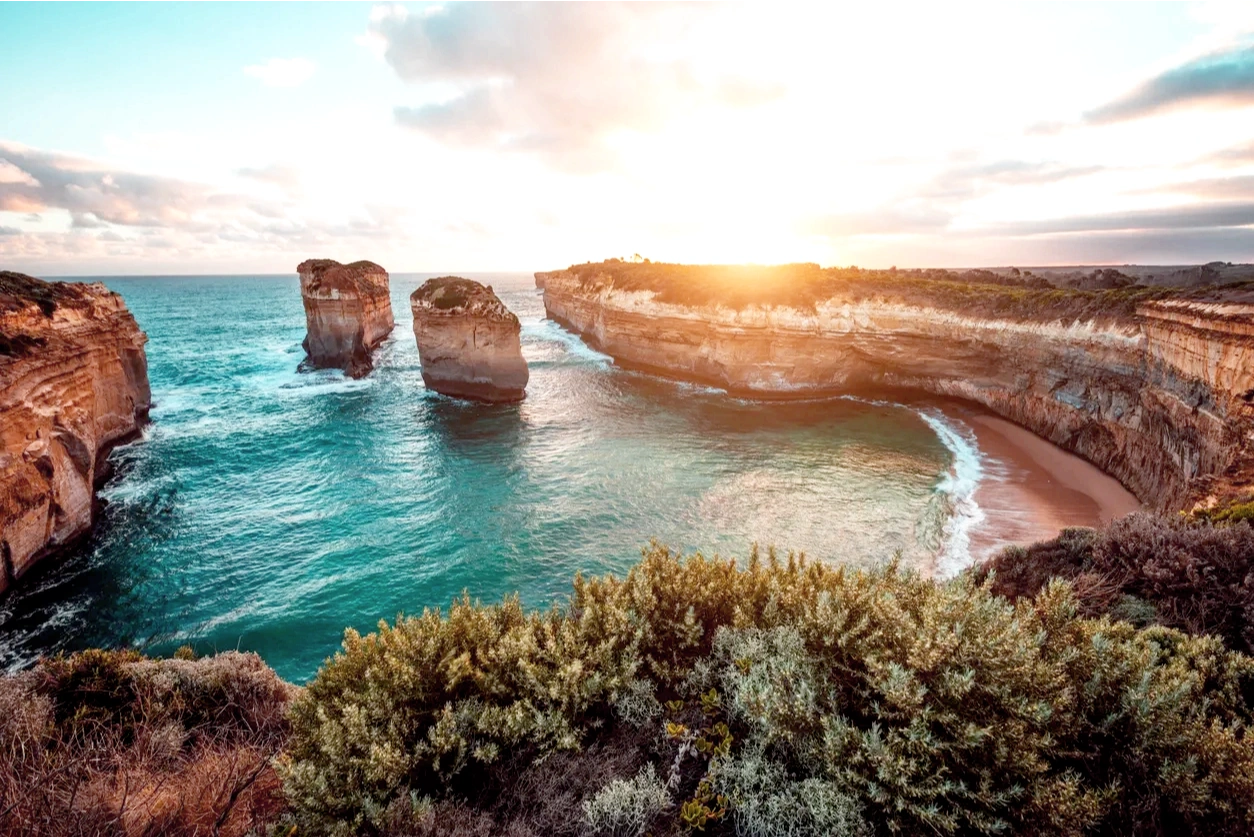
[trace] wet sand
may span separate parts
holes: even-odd
[[[1061,529],[1072,526],[1096,526],[1140,509],[1142,504],[1114,478],[1100,471],[1097,467],[1006,420],[972,409],[958,408],[950,414],[972,427],[981,453],[984,477],[973,497],[985,515],[983,521],[971,531],[970,551],[976,563],[992,556],[1008,545],[1029,543],[1054,537]]]

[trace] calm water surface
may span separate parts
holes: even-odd
[[[56,650],[129,643],[159,654],[188,643],[202,652],[234,648],[258,651],[284,677],[303,681],[337,646],[345,626],[370,630],[378,620],[446,604],[463,590],[488,602],[517,590],[528,605],[545,605],[565,595],[574,572],[623,572],[653,537],[679,549],[743,556],[754,541],[838,562],[866,565],[890,559],[896,551],[926,569],[938,553],[951,563],[964,558],[963,517],[980,466],[966,438],[932,411],[838,399],[796,403],[752,402],[619,369],[544,317],[539,293],[524,274],[470,274],[493,285],[522,322],[523,350],[532,372],[526,401],[516,406],[462,404],[424,389],[407,296],[427,276],[399,275],[392,278],[396,330],[376,355],[377,370],[365,380],[351,382],[337,372],[297,373],[305,322],[296,277],[109,278],[145,330],[155,406],[143,440],[114,453],[119,472],[102,493],[109,503],[94,536],[64,560],[49,562],[0,605],[0,666],[13,668]]]

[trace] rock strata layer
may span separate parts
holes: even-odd
[[[804,396],[890,389],[969,399],[1086,459],[1117,478],[1143,502],[1161,511],[1202,506],[1248,497],[1254,488],[1254,294],[1247,290],[1213,291],[1204,299],[1151,299],[1113,317],[1048,321],[1024,307],[1024,316],[972,314],[957,304],[921,304],[837,293],[810,308],[750,305],[741,308],[662,302],[653,291],[616,289],[613,277],[559,271],[536,275],[548,315],[621,363],[758,396]]]
[[[106,459],[112,447],[134,438],[148,418],[150,394],[144,345],[147,339],[119,296],[102,285],[46,282],[16,273],[0,272],[0,557],[0,590],[6,589],[41,558],[90,530],[96,511],[95,487],[107,476]]]
[[[446,395],[489,402],[508,402],[522,400],[530,374],[521,352],[519,321],[488,286],[458,277],[443,277],[429,280],[411,295],[411,305],[424,382],[428,388]]]
[[[297,268],[307,323],[307,335],[303,343],[307,356],[302,368],[340,368],[353,378],[363,377],[373,369],[372,352],[391,332],[394,326],[388,274],[381,266],[368,261],[360,261],[345,265],[331,259],[313,259],[302,262]]]

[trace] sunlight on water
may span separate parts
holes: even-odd
[[[946,573],[963,558],[980,464],[963,433],[935,412],[845,399],[763,404],[622,370],[550,321],[528,276],[482,275],[520,317],[531,382],[523,404],[490,406],[457,402],[424,390],[407,297],[425,276],[392,277],[397,329],[379,351],[373,375],[354,382],[335,372],[297,373],[305,322],[295,277],[118,278],[106,282],[123,294],[148,337],[155,408],[143,441],[117,451],[118,475],[103,494],[110,503],[91,542],[63,562],[50,562],[0,606],[0,663],[11,667],[58,649],[131,643],[162,653],[188,642],[200,650],[255,649],[286,678],[305,679],[336,648],[345,626],[370,630],[378,620],[445,604],[463,590],[490,602],[517,590],[528,605],[544,605],[566,594],[574,572],[623,572],[653,537],[680,549],[743,556],[754,541],[832,561],[866,565],[900,554],[917,567]]]

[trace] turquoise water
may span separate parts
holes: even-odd
[[[974,487],[968,443],[934,411],[838,399],[792,403],[753,402],[616,368],[544,317],[542,301],[527,275],[471,275],[492,285],[523,323],[523,349],[532,373],[526,401],[519,405],[491,406],[455,402],[423,388],[407,296],[427,276],[397,275],[392,280],[397,329],[376,355],[376,371],[365,380],[349,381],[337,372],[297,373],[305,322],[296,277],[109,278],[145,330],[155,406],[143,440],[115,451],[117,474],[103,492],[108,505],[93,536],[63,560],[49,561],[0,604],[0,666],[17,668],[40,654],[99,645],[134,645],[159,654],[189,643],[202,652],[237,648],[257,651],[284,677],[303,681],[337,647],[345,626],[368,630],[381,619],[445,604],[463,590],[488,602],[517,590],[529,606],[559,601],[575,572],[622,572],[654,537],[677,548],[744,556],[754,540],[833,561],[865,565],[890,559],[895,551],[927,570],[937,554],[962,559],[962,507]]]

